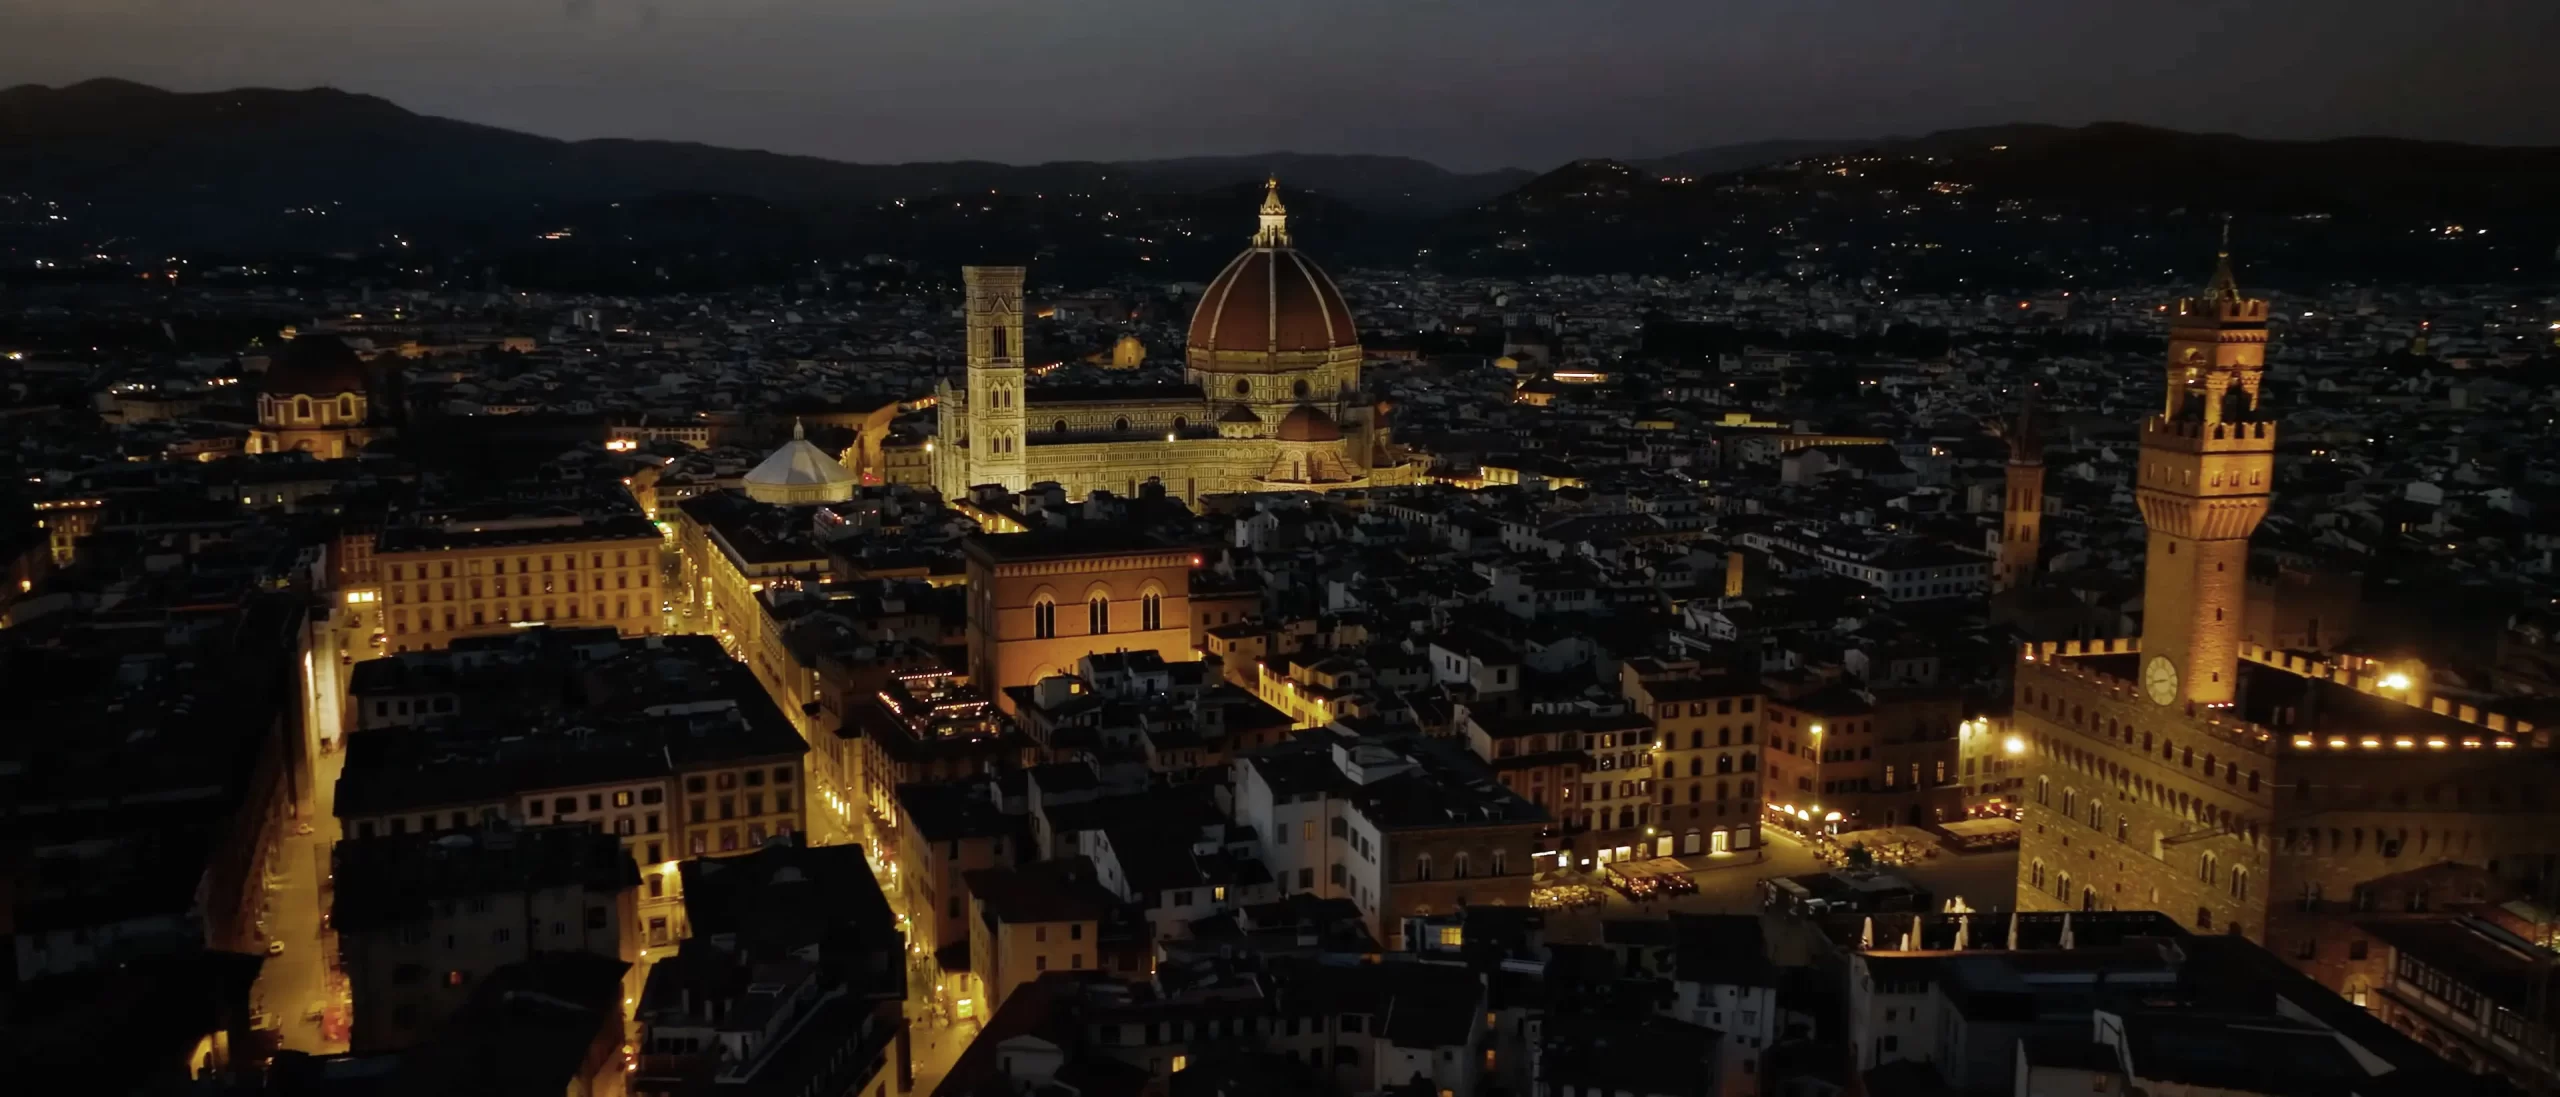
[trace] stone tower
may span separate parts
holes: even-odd
[[[2170,327],[2164,410],[2143,423],[2136,497],[2148,531],[2140,687],[2157,705],[2226,705],[2235,699],[2249,538],[2268,509],[2276,435],[2276,422],[2259,408],[2269,319],[2267,301],[2242,297],[2231,274],[2227,242],[2213,280],[2202,297],[2178,300]]]
[[[2042,489],[2044,481],[2043,443],[2034,383],[2029,383],[2017,418],[2001,427],[2010,452],[2005,474],[2002,533],[1993,582],[1993,594],[2006,593],[2032,584],[2041,552]]]
[[[1024,267],[966,266],[963,270],[966,289],[967,359],[967,485],[1000,484],[1011,493],[1028,488],[1023,447],[1026,443],[1023,340]]]

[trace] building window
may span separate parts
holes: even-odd
[[[1088,599],[1089,630],[1091,634],[1100,635],[1109,633],[1109,599],[1107,595],[1097,593]]]
[[[1044,595],[1033,605],[1033,613],[1035,638],[1045,639],[1056,637],[1056,607],[1054,602]]]
[[[1155,592],[1148,592],[1141,597],[1141,629],[1149,631],[1163,629],[1162,616],[1162,594]]]

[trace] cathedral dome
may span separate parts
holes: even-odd
[[[334,336],[305,334],[293,339],[275,353],[261,383],[261,392],[282,395],[335,395],[343,393],[364,393],[367,389],[367,372],[364,362],[353,348]]]
[[[1300,405],[1282,419],[1274,435],[1283,442],[1331,442],[1340,440],[1342,436],[1338,426],[1327,414],[1310,405]]]
[[[741,478],[743,488],[751,498],[770,503],[795,504],[844,501],[850,498],[856,478],[822,449],[806,440],[804,428],[795,421],[793,437]]]
[[[1291,247],[1275,182],[1271,184],[1260,212],[1261,226],[1252,243],[1209,284],[1193,317],[1185,347],[1195,356],[1206,356],[1211,367],[1247,368],[1266,364],[1272,355],[1323,354],[1359,346],[1351,315],[1337,286],[1320,267]]]

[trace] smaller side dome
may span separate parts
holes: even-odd
[[[1113,366],[1123,368],[1133,368],[1144,364],[1147,354],[1147,347],[1133,334],[1123,334],[1115,344],[1111,356]]]
[[[763,502],[791,505],[849,500],[857,479],[824,450],[807,441],[802,425],[795,420],[792,438],[742,477],[742,486],[748,496]]]
[[[1302,404],[1290,412],[1277,427],[1276,436],[1280,441],[1317,443],[1339,441],[1342,436],[1339,428],[1330,417],[1313,406]]]

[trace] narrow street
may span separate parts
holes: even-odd
[[[330,966],[335,939],[323,929],[331,848],[339,834],[333,810],[334,789],[344,758],[341,720],[350,670],[340,662],[340,630],[332,622],[313,625],[313,646],[303,671],[307,748],[314,752],[312,795],[282,837],[266,881],[265,938],[282,946],[281,952],[269,952],[253,993],[253,1007],[279,1029],[283,1048],[319,1054],[344,1052],[348,1010],[344,981],[331,985]]]

